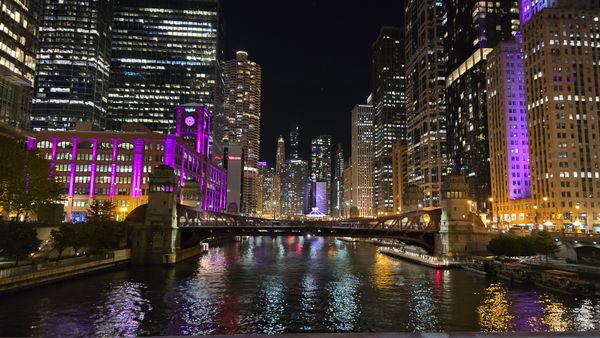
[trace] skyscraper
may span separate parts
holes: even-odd
[[[489,207],[488,201],[491,194],[490,183],[488,127],[488,121],[486,105],[486,57],[499,42],[511,40],[514,34],[519,33],[519,2],[512,0],[491,1],[465,0],[450,0],[445,2],[446,21],[444,39],[447,69],[446,90],[446,103],[448,119],[448,145],[450,160],[457,165],[469,185],[470,197],[481,211]],[[471,16],[474,20],[464,20]]]
[[[320,135],[319,137],[312,139],[311,146],[311,181],[327,181],[331,179],[331,135]]]
[[[239,50],[236,54],[236,59],[223,62],[223,67],[225,79],[225,100],[224,107],[225,125],[224,132],[231,142],[239,143],[244,149],[244,193],[242,197],[242,213],[246,215],[255,215],[257,208],[257,199],[258,191],[257,181],[260,144],[261,87],[261,67],[254,62],[248,60],[248,53]]]
[[[300,157],[299,152],[299,126],[297,122],[293,122],[291,126],[290,134],[289,153],[289,157],[292,159],[296,159]]]
[[[344,191],[343,180],[343,175],[345,163],[344,158],[344,153],[341,144],[338,144],[335,152],[334,161],[334,170],[332,186],[332,196],[331,209],[333,217],[342,217],[343,203],[343,195]]]
[[[383,27],[380,31],[379,35],[373,46],[373,68],[372,72],[373,80],[374,135],[374,165],[373,172],[375,213],[385,213],[393,211],[392,166],[392,146],[395,141],[406,139],[405,83],[404,74],[404,31],[398,27]]]
[[[311,199],[312,203],[311,208],[318,207],[323,214],[330,215],[331,211],[330,203],[331,185],[331,135],[320,135],[319,137],[312,139],[311,146],[311,171],[310,175],[311,185]]]
[[[0,123],[4,123],[20,129],[28,129],[29,121],[31,115],[34,78],[36,66],[36,55],[38,48],[38,31],[41,12],[40,2],[36,0],[28,0],[22,1],[8,0],[2,2],[2,11],[0,11],[0,24],[2,33],[0,39]]]
[[[44,14],[40,28],[39,49],[37,56],[37,66],[31,126],[35,130],[73,130],[77,122],[88,122],[98,128],[105,128],[107,120],[107,110],[113,15],[113,1],[107,0],[46,0],[44,4]]]
[[[352,161],[351,165],[352,175],[351,183],[352,185],[352,204],[358,209],[359,217],[366,217],[373,216],[373,167],[373,106],[369,104],[365,105],[358,104],[352,110]]]
[[[112,53],[110,75],[109,110],[110,118],[118,123],[129,122],[143,123],[152,130],[167,133],[174,125],[173,108],[179,104],[193,103],[205,106],[213,110],[218,44],[218,4],[216,0],[183,0],[173,1],[151,0],[116,0],[114,19]]]
[[[523,26],[523,43],[528,134],[529,140],[529,162],[531,166],[531,185],[532,195],[539,214],[538,221],[547,227],[560,229],[565,226],[594,228],[600,230],[600,135],[598,120],[600,116],[600,63],[600,50],[597,46],[600,27],[600,10],[599,1],[558,1],[557,8],[546,8],[533,15],[527,12],[522,16],[530,18]]]
[[[440,206],[440,192],[442,179],[447,174],[449,165],[446,138],[445,76],[443,37],[443,8],[442,1],[434,0],[407,0],[405,11],[405,49],[406,71],[406,107],[408,122],[407,130],[408,146],[407,150],[408,174],[408,183],[418,185],[422,190],[424,195],[423,202],[425,208]]]
[[[340,217],[346,218],[358,216],[358,212],[353,200],[353,196],[352,171],[352,158],[350,157],[344,166],[342,179],[343,181],[343,198],[342,209]],[[357,215],[352,215],[354,211]]]
[[[308,162],[300,158],[298,149],[299,143],[299,127],[297,123],[291,125],[290,134],[290,157],[286,160],[281,177],[281,213],[283,218],[301,218],[308,207],[309,181],[310,172]],[[278,142],[278,146],[283,146],[284,144]]]
[[[408,187],[406,170],[407,166],[406,149],[406,142],[400,140],[395,142],[392,149],[393,196],[393,205],[395,213],[404,212],[410,210],[403,210],[405,203],[405,196]]]
[[[264,218],[274,218],[275,216],[274,203],[275,199],[274,192],[274,183],[273,179],[275,174],[273,168],[269,168],[266,162],[258,162],[259,171],[258,180],[259,192],[258,196],[257,211],[257,216]]]
[[[489,142],[493,221],[517,224],[530,222],[528,214],[533,211],[528,200],[531,196],[527,122],[526,114],[523,58],[521,40],[499,43],[487,57],[487,109],[489,128]]]
[[[282,172],[286,157],[285,154],[285,143],[284,139],[282,135],[280,135],[277,142],[276,159],[276,163],[275,172],[279,174]]]
[[[273,181],[272,206],[274,214],[273,217],[276,218],[281,218],[281,178],[284,173],[286,163],[285,152],[285,143],[284,139],[282,135],[280,135],[277,142],[276,163],[275,169],[273,173]]]
[[[302,218],[305,212],[308,192],[309,174],[309,166],[306,160],[289,158],[286,162],[284,173],[281,177],[281,213],[283,218]]]

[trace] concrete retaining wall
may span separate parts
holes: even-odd
[[[117,266],[128,264],[131,256],[130,249],[128,249],[114,251],[108,258],[88,262],[65,266],[59,266],[46,269],[39,271],[35,271],[8,277],[0,278],[0,294],[11,292],[34,287],[66,279],[72,278],[92,272],[111,268]]]

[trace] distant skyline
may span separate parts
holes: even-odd
[[[350,153],[351,109],[358,103],[364,104],[371,91],[372,44],[375,40],[381,27],[387,25],[401,26],[404,8],[403,1],[382,0],[376,2],[358,1],[333,2],[321,1],[292,2],[273,1],[221,0],[225,42],[223,43],[225,60],[234,59],[236,50],[246,50],[249,54],[249,59],[260,64],[263,70],[262,85],[261,150],[260,159],[274,166],[277,138],[282,133],[288,142],[290,124],[297,120],[300,125],[300,149],[302,158],[309,160],[310,139],[322,134],[332,135],[332,146],[342,142],[346,158]]]

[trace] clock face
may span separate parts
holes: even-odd
[[[184,121],[187,126],[193,126],[195,123],[195,118],[193,116],[190,116],[186,117]]]

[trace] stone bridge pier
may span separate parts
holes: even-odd
[[[132,229],[132,264],[171,264],[176,262],[176,256],[180,248],[180,233],[177,224],[178,182],[172,168],[165,166],[157,166],[150,177],[149,184],[149,195],[148,204],[138,207],[127,217]],[[132,222],[131,218],[138,218],[140,222]]]
[[[485,225],[479,216],[471,211],[471,207],[469,201],[469,195],[468,186],[460,173],[454,172],[447,176],[442,186],[441,193],[441,203],[442,211],[439,229],[435,238],[435,254],[439,256],[461,256],[479,254],[484,254],[487,250],[487,245],[492,238],[499,234],[486,228]]]

